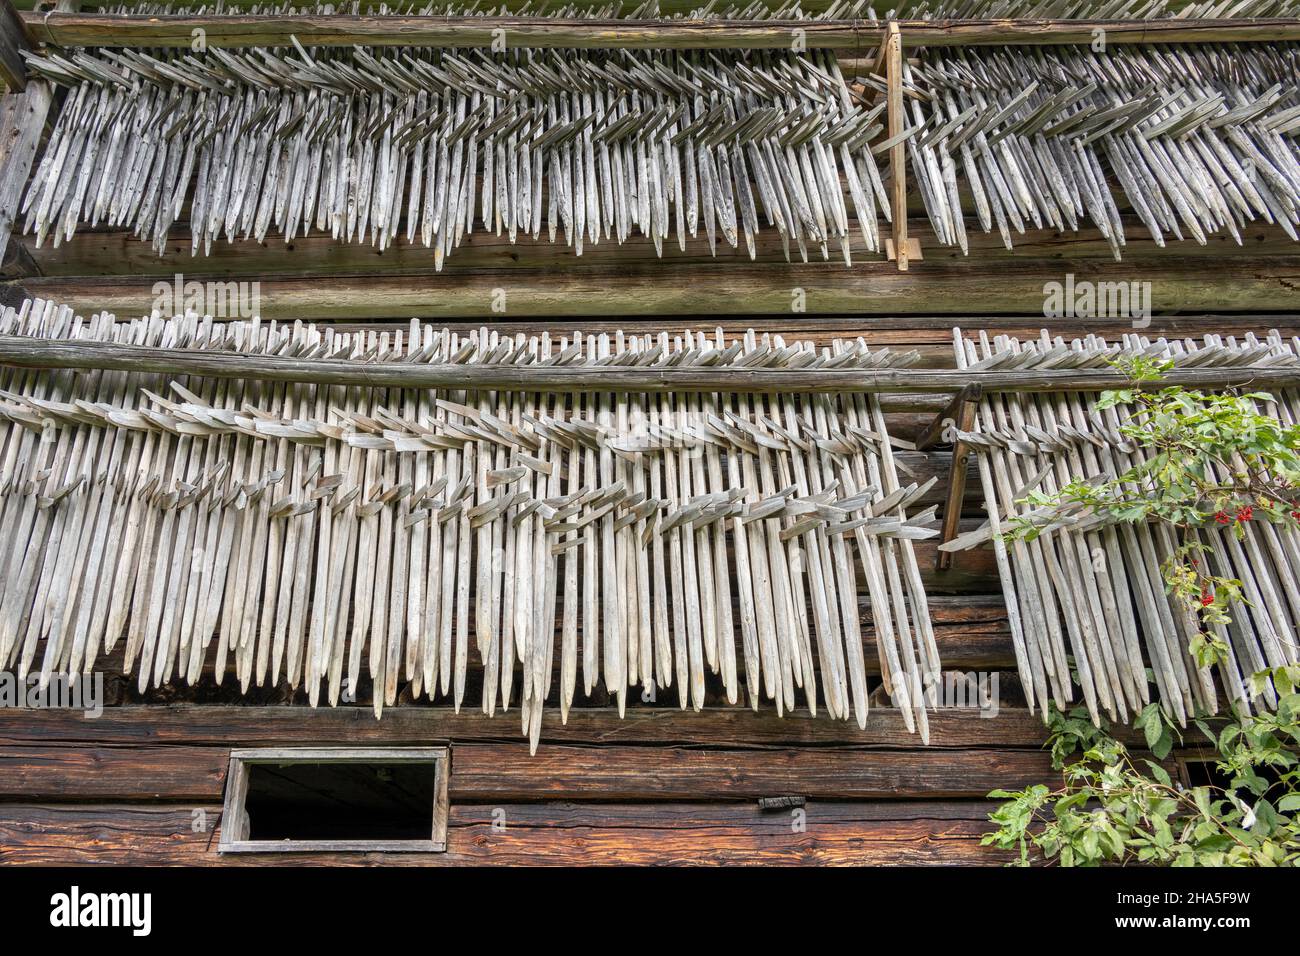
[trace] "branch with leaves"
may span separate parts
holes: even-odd
[[[1021,791],[995,791],[989,796],[1006,801],[989,816],[998,827],[982,843],[1017,852],[1022,865],[1036,858],[1064,866],[1130,862],[1167,865],[1294,865],[1300,862],[1300,774],[1295,753],[1300,745],[1300,664],[1261,671],[1250,679],[1250,698],[1277,697],[1274,711],[1194,721],[1215,749],[1218,783],[1190,787],[1172,778],[1161,762],[1169,755],[1178,732],[1157,703],[1146,706],[1134,722],[1155,760],[1139,759],[1079,708],[1065,715],[1054,709],[1048,715],[1053,766],[1062,772],[1063,785],[1055,790],[1041,783]],[[1131,416],[1118,428],[1122,437],[1147,453],[1124,473],[1098,481],[1072,481],[1055,493],[1032,492],[1021,501],[1028,513],[1012,521],[1007,537],[1031,540],[1070,517],[1089,512],[1116,522],[1161,522],[1176,532],[1177,545],[1160,566],[1167,591],[1198,626],[1188,649],[1201,667],[1224,662],[1229,649],[1220,636],[1231,621],[1231,609],[1246,602],[1241,580],[1216,573],[1202,535],[1206,529],[1226,530],[1241,541],[1253,520],[1300,528],[1300,429],[1258,412],[1274,400],[1266,393],[1209,394],[1176,387],[1150,388],[1173,363],[1129,356],[1113,364],[1128,372],[1133,386],[1101,394],[1098,410],[1127,405]]]
[[[1081,708],[1065,715],[1053,709],[1049,717],[1049,741],[1054,767],[1063,773],[1063,786],[1054,790],[1040,783],[1021,791],[994,790],[989,797],[1006,801],[989,816],[998,829],[985,835],[981,844],[1017,852],[1020,866],[1040,860],[1062,866],[1136,863],[1181,866],[1292,866],[1300,863],[1300,769],[1295,752],[1300,743],[1300,696],[1296,692],[1300,666],[1256,674],[1255,681],[1269,681],[1281,693],[1275,712],[1239,719],[1196,720],[1196,725],[1217,751],[1216,772],[1224,782],[1189,787],[1171,777],[1161,763],[1171,752],[1177,731],[1155,703],[1146,707],[1135,722],[1155,760],[1137,759],[1125,745],[1094,725]]]
[[[1096,410],[1127,405],[1131,416],[1118,430],[1124,438],[1148,452],[1140,462],[1119,475],[1098,481],[1074,480],[1052,494],[1033,490],[1021,502],[1032,511],[1009,522],[1008,536],[1030,541],[1063,517],[1089,511],[1117,522],[1163,522],[1178,532],[1178,546],[1160,567],[1168,593],[1195,617],[1200,630],[1188,649],[1201,667],[1224,661],[1229,650],[1215,630],[1230,623],[1230,606],[1244,601],[1241,580],[1214,573],[1199,532],[1211,528],[1228,530],[1241,540],[1250,521],[1267,521],[1300,529],[1300,425],[1288,425],[1257,410],[1275,400],[1263,392],[1212,394],[1178,387],[1150,388],[1174,363],[1141,356],[1127,356],[1110,363],[1128,373],[1132,386],[1101,393]]]

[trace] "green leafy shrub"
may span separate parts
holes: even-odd
[[[1248,690],[1257,701],[1269,690],[1278,697],[1274,712],[1195,721],[1215,750],[1218,783],[1186,787],[1157,762],[1135,759],[1126,746],[1092,723],[1081,708],[1064,715],[1052,709],[1048,719],[1053,766],[1062,772],[1063,785],[1055,790],[1042,783],[1017,792],[995,790],[989,797],[1006,801],[989,816],[998,829],[984,836],[983,844],[1017,852],[1021,865],[1039,859],[1063,866],[1134,863],[1183,866],[1294,865],[1300,862],[1300,776],[1295,751],[1300,745],[1300,665],[1256,673]],[[1075,481],[1053,494],[1033,492],[1025,500],[1033,516],[1014,519],[1007,536],[1033,539],[1064,513],[1091,510],[1125,522],[1161,521],[1176,530],[1179,545],[1161,566],[1167,592],[1192,613],[1200,628],[1188,649],[1201,667],[1224,661],[1228,649],[1215,631],[1231,622],[1230,607],[1245,602],[1241,581],[1214,573],[1199,531],[1205,528],[1226,529],[1241,539],[1252,520],[1300,526],[1300,426],[1287,426],[1257,410],[1274,399],[1266,393],[1208,394],[1179,387],[1150,388],[1173,364],[1133,356],[1113,364],[1127,371],[1133,386],[1103,393],[1096,407],[1130,406],[1133,414],[1119,432],[1146,453],[1143,460],[1112,480]],[[1176,732],[1158,705],[1150,704],[1139,715],[1134,724],[1158,762],[1169,756]]]
[[[1121,522],[1161,521],[1178,532],[1179,547],[1163,563],[1162,572],[1168,592],[1195,615],[1201,630],[1189,649],[1201,667],[1225,660],[1227,648],[1214,629],[1230,622],[1229,607],[1244,600],[1241,581],[1213,573],[1198,531],[1207,528],[1226,529],[1241,539],[1249,522],[1261,520],[1300,528],[1300,425],[1290,426],[1258,411],[1258,405],[1273,402],[1272,396],[1263,392],[1211,394],[1175,386],[1151,389],[1173,363],[1133,355],[1111,363],[1128,374],[1132,386],[1102,393],[1096,407],[1101,410],[1120,405],[1131,407],[1131,417],[1118,431],[1147,455],[1121,475],[1102,481],[1075,480],[1054,493],[1033,491],[1023,500],[1034,512],[1010,521],[1008,536],[1031,540],[1052,524],[1058,514],[1081,509],[1101,513]]]
[[[1216,770],[1223,783],[1187,787],[1173,778],[1159,762],[1135,758],[1125,745],[1091,723],[1082,708],[1065,715],[1053,709],[1049,717],[1049,741],[1054,767],[1063,773],[1063,785],[1054,790],[1040,783],[1021,791],[993,791],[989,797],[1006,801],[989,815],[998,828],[984,836],[981,844],[1017,852],[1020,866],[1040,860],[1064,866],[1134,863],[1181,866],[1290,866],[1300,863],[1300,771],[1294,749],[1300,745],[1300,667],[1278,668],[1256,677],[1273,682],[1280,695],[1276,711],[1240,719],[1220,718],[1195,722],[1217,752]],[[1143,710],[1135,722],[1153,756],[1162,761],[1171,752],[1176,731],[1154,703]]]

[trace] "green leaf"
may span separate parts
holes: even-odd
[[[1172,782],[1170,777],[1166,770],[1158,764],[1149,760],[1143,761],[1149,766],[1153,774],[1160,783],[1167,787],[1172,786]]]
[[[1277,805],[1277,809],[1286,812],[1292,812],[1300,810],[1300,793],[1291,793],[1279,798]]]

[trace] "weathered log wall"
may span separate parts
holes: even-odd
[[[383,252],[361,245],[336,244],[321,236],[214,244],[211,256],[190,257],[188,236],[175,236],[159,258],[143,243],[119,232],[84,232],[57,249],[14,237],[14,252],[6,264],[10,299],[30,295],[54,299],[85,313],[106,309],[125,316],[148,313],[158,297],[153,285],[182,273],[185,279],[258,282],[262,316],[275,319],[352,320],[458,319],[517,320],[528,317],[725,316],[738,326],[749,316],[782,317],[788,328],[811,316],[953,316],[1042,315],[1046,283],[1066,281],[1150,282],[1151,310],[1157,316],[1194,312],[1274,312],[1295,310],[1300,282],[1300,248],[1275,227],[1260,224],[1245,230],[1243,247],[1219,236],[1204,247],[1187,240],[1160,247],[1136,234],[1120,263],[1093,231],[1072,234],[1040,229],[1008,251],[994,237],[972,230],[970,256],[933,244],[925,221],[913,218],[908,234],[921,236],[922,257],[901,273],[893,262],[859,249],[851,268],[841,260],[786,263],[778,243],[765,238],[752,262],[745,251],[721,248],[715,260],[701,238],[683,252],[666,246],[662,261],[641,238],[622,246],[606,241],[575,256],[570,248],[541,239],[513,244],[485,232],[472,233],[438,273],[430,250],[402,242]]]
[[[442,708],[398,707],[378,722],[361,708],[312,711],[295,707],[113,706],[95,721],[67,712],[0,712],[0,863],[233,863],[217,853],[221,796],[230,748],[318,743],[406,745],[452,739],[450,845],[447,854],[383,859],[387,862],[506,864],[713,863],[855,864],[992,863],[1001,858],[977,845],[987,827],[988,789],[1026,786],[1050,774],[1037,717],[1013,708],[987,720],[974,711],[937,712],[932,722],[933,745],[921,749],[893,709],[876,709],[866,731],[798,714],[785,719],[733,710],[637,710],[622,720],[606,709],[575,710],[567,726],[547,725],[536,758],[496,720]],[[804,814],[758,809],[759,797],[805,796]],[[356,854],[298,859],[311,864],[382,862],[372,856]],[[239,864],[282,862],[283,856],[240,857]]]

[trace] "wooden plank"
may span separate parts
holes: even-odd
[[[16,212],[31,169],[49,108],[53,100],[53,89],[48,82],[38,80],[29,84],[23,92],[0,94],[0,257],[2,257],[9,243]]]
[[[167,706],[134,705],[106,708],[104,715],[91,722],[69,711],[0,711],[0,745],[28,750],[83,745],[101,748],[147,747],[163,751],[174,748],[247,747],[338,744],[399,746],[417,745],[436,738],[455,741],[454,769],[461,744],[477,742],[516,742],[516,728],[510,719],[442,706],[399,706],[386,709],[380,721],[364,706],[311,709],[302,707],[212,706],[183,704]],[[566,724],[544,719],[542,730],[543,749],[550,744],[693,745],[700,748],[763,749],[787,747],[852,748],[856,751],[918,748],[918,739],[907,730],[896,708],[872,707],[866,729],[797,711],[780,718],[766,709],[756,714],[746,708],[720,707],[685,713],[673,708],[630,708],[621,720],[614,708],[573,708]],[[1040,716],[1021,708],[1005,707],[989,719],[972,709],[938,708],[931,716],[930,751],[983,747],[1040,749],[1046,735]]]
[[[989,749],[941,751],[874,751],[869,758],[849,750],[701,751],[685,747],[657,749],[651,753],[640,747],[548,747],[530,757],[525,746],[464,745],[455,747],[451,788],[453,801],[473,800],[586,799],[617,800],[756,799],[763,796],[795,794],[814,799],[850,799],[928,797],[983,797],[994,788],[1018,789],[1049,778],[1050,758],[1042,751]]]
[[[9,91],[21,91],[26,88],[25,65],[20,51],[31,48],[31,42],[21,19],[10,0],[0,0],[0,79]]]
[[[54,96],[53,85],[46,81],[35,80],[29,84],[15,88],[22,91],[0,95],[0,262],[4,259],[23,190],[26,185]],[[80,4],[80,0],[57,0],[56,11],[74,11]]]
[[[981,371],[912,369],[844,370],[823,368],[794,370],[738,367],[572,366],[524,366],[481,364],[376,362],[362,363],[339,359],[302,359],[268,355],[188,349],[164,349],[99,342],[4,335],[0,337],[0,364],[29,368],[87,368],[252,380],[380,387],[469,389],[544,392],[620,391],[653,393],[674,392],[834,393],[839,392],[956,393],[972,387],[988,392],[1093,392],[1128,384],[1129,378],[1119,369]],[[1293,386],[1300,381],[1300,368],[1277,366],[1244,366],[1233,368],[1176,368],[1142,387],[1155,388],[1177,385],[1200,388]]]
[[[854,20],[659,20],[542,18],[522,16],[470,16],[466,17],[237,14],[142,16],[96,13],[42,13],[31,11],[20,14],[34,42],[63,46],[191,48],[196,30],[202,30],[208,47],[287,47],[294,36],[305,46],[369,46],[490,47],[503,30],[511,46],[616,49],[647,48],[676,49],[789,48],[797,29],[808,48],[857,51],[879,45],[887,29],[883,23]],[[1219,42],[1278,42],[1300,38],[1300,19],[1262,19],[1076,20],[1012,19],[898,21],[905,46],[1049,45],[1091,43],[1098,28],[1105,31],[1107,44]]]
[[[460,274],[259,277],[260,309],[263,318],[337,320],[481,317],[490,321],[501,318],[502,289],[508,317],[599,316],[643,315],[720,316],[791,315],[791,289],[803,289],[807,315],[951,315],[969,325],[972,315],[1043,315],[1044,285],[1074,275],[1077,282],[1149,281],[1154,315],[1176,312],[1294,311],[1300,275],[1300,255],[1262,257],[1228,257],[1209,267],[1202,256],[1129,257],[1121,264],[1095,259],[968,259],[929,257],[902,273],[888,260],[863,261],[850,268],[835,263],[707,263],[680,268],[658,262],[637,266]],[[108,279],[41,277],[21,280],[26,293],[64,303],[85,314],[106,309],[120,315],[148,315],[158,298],[153,278],[124,276]]]
[[[833,800],[920,797],[982,797],[995,788],[1018,789],[1049,778],[1051,758],[1040,749],[917,749],[865,751],[858,748],[816,749],[704,750],[685,745],[654,748],[609,744],[590,746],[548,744],[530,756],[527,740],[514,743],[453,743],[453,766],[448,790],[452,804],[475,801],[600,800],[736,800],[786,794]],[[120,747],[44,745],[37,747],[0,746],[0,798],[33,802],[76,800],[220,801],[229,760],[228,747]]]
[[[0,816],[0,864],[201,865],[597,865],[725,864],[730,865],[992,865],[1006,861],[1006,855],[978,846],[980,835],[992,828],[986,819],[992,804],[982,801],[810,803],[803,810],[802,829],[789,812],[763,813],[754,804],[504,804],[451,806],[446,854],[332,854],[286,857],[276,854],[224,857],[216,852],[218,805],[191,806],[8,804]]]
[[[890,148],[890,199],[893,212],[892,223],[894,254],[898,271],[907,271],[909,262],[907,214],[906,142],[901,140]],[[901,136],[907,124],[904,110],[902,64],[902,40],[897,22],[891,20],[887,25],[883,46],[883,51],[887,89],[886,95],[888,135],[890,139]]]
[[[208,255],[193,256],[189,229],[173,229],[162,255],[126,230],[82,228],[57,246],[49,241],[38,247],[34,236],[14,237],[27,251],[35,268],[28,274],[55,277],[125,276],[193,279],[306,275],[316,272],[337,276],[411,275],[436,276],[431,250],[400,235],[384,251],[364,243],[339,242],[320,234],[284,239],[218,241]],[[641,241],[588,243],[579,257],[566,244],[524,237],[511,244],[507,235],[496,235],[479,224],[445,262],[441,275],[462,276],[479,272],[502,274],[561,269],[572,274],[616,266],[673,269],[690,265],[744,267],[752,263],[747,250],[719,244],[716,255],[711,254],[705,237],[688,238],[684,252],[674,243],[665,244],[660,258],[651,243]],[[1008,251],[997,234],[982,231],[973,217],[965,225],[971,255],[964,257],[959,248],[940,247],[928,219],[912,216],[907,232],[926,248],[927,260],[959,262],[984,259],[1065,260],[1097,260],[1100,266],[1117,269],[1110,246],[1097,229],[1063,232],[1053,229],[1027,230]],[[1137,219],[1127,218],[1124,226],[1132,241],[1126,252],[1146,259],[1260,257],[1297,254],[1297,244],[1277,225],[1255,222],[1242,227],[1243,245],[1224,234],[1209,235],[1206,245],[1177,240],[1160,247],[1146,239]],[[755,263],[787,267],[779,235],[769,229],[755,234]],[[879,253],[868,252],[860,235],[849,240],[855,264],[882,263]],[[827,271],[843,271],[843,265],[833,264]],[[814,264],[796,269],[822,269]]]
[[[228,750],[219,747],[123,748],[59,746],[51,747],[0,747],[0,795],[9,798],[53,799],[220,800],[228,766]]]
[[[940,541],[945,544],[957,536],[966,493],[966,485],[971,459],[972,447],[965,441],[958,437],[953,443],[952,459],[943,508]],[[974,429],[980,393],[976,387],[969,386],[960,393],[959,411],[950,424],[960,433],[969,433]],[[955,553],[941,550],[937,554],[935,568],[941,572],[951,568],[955,559]]]

